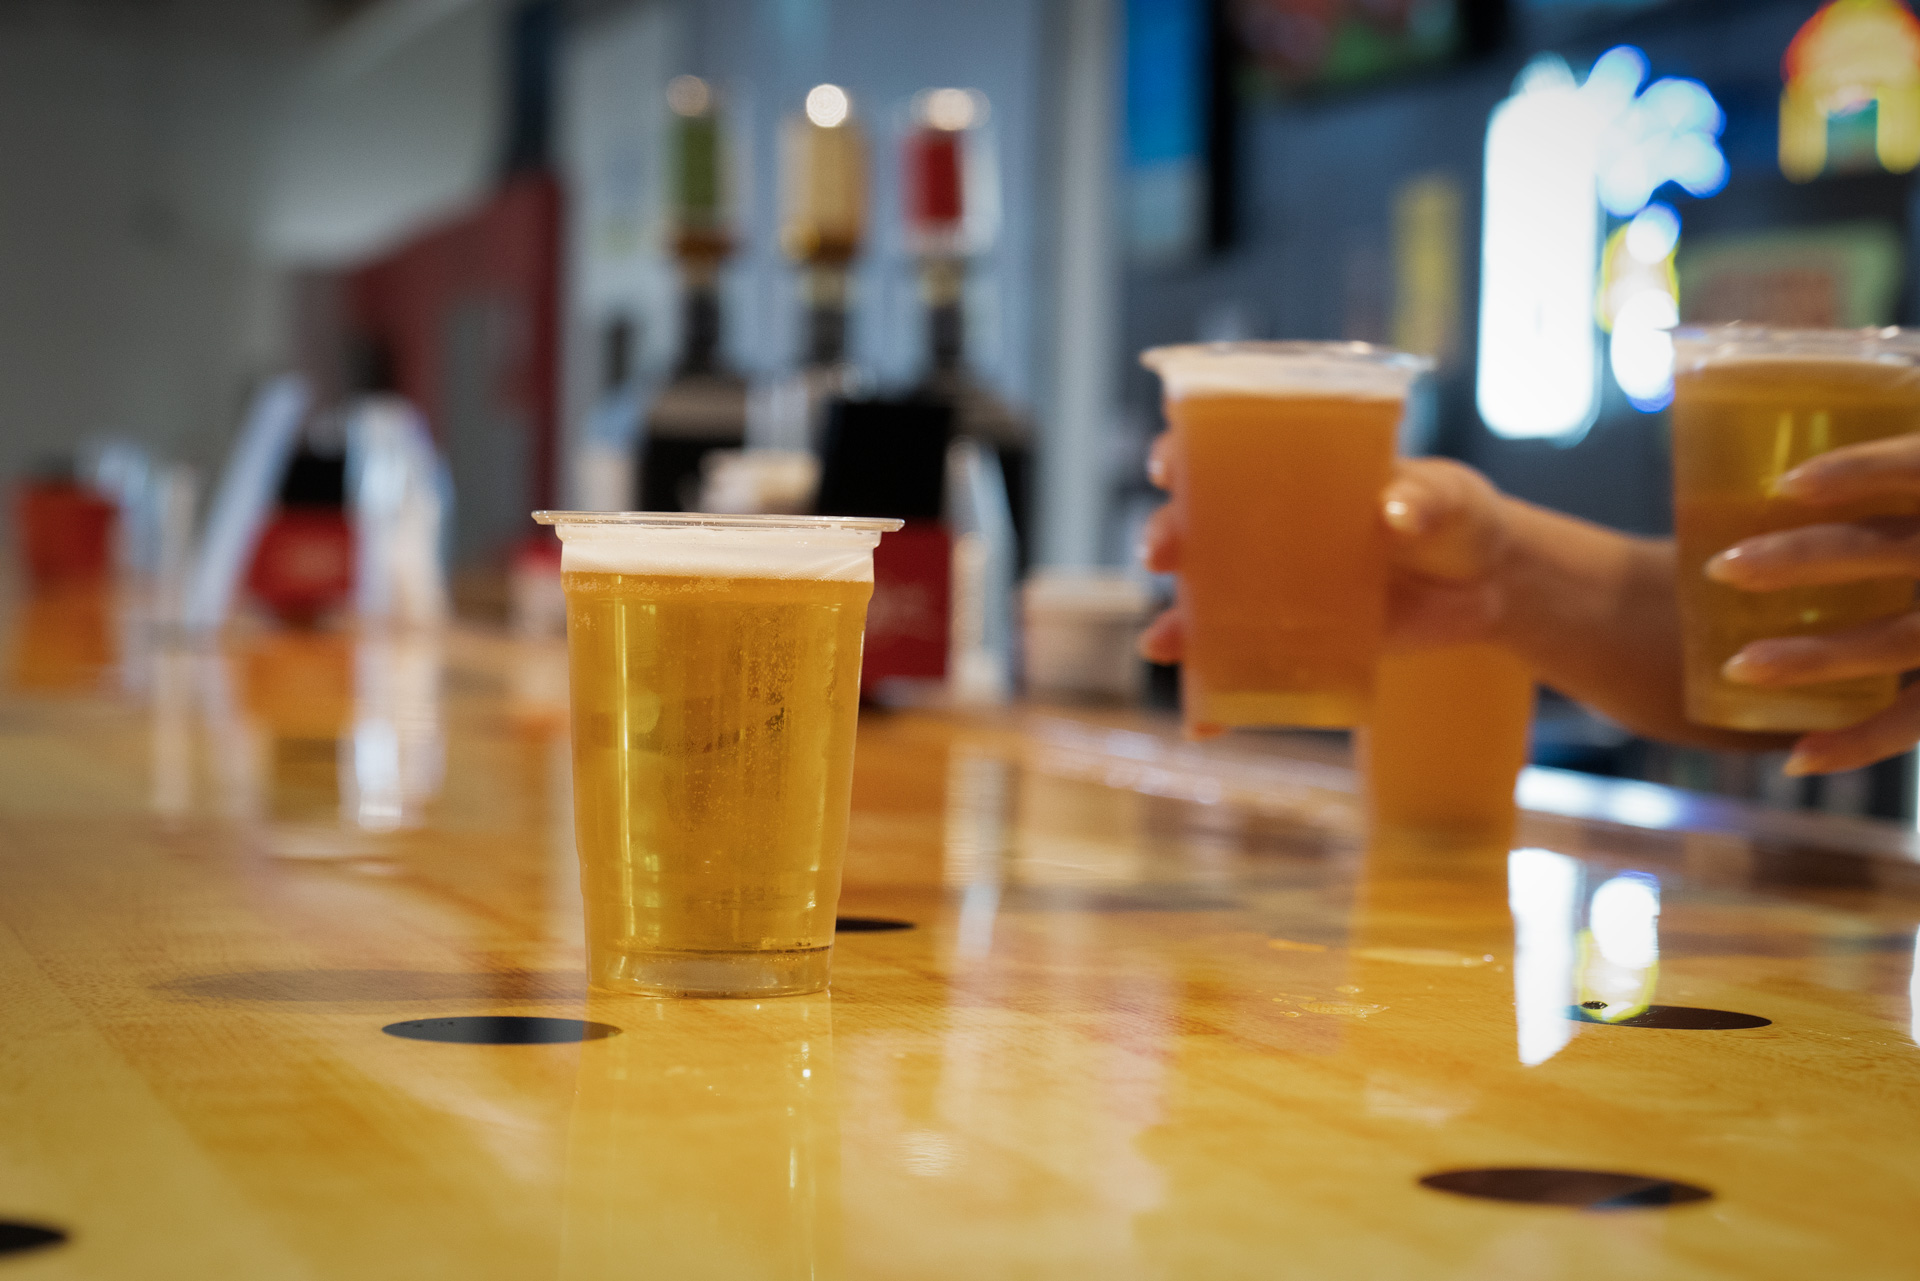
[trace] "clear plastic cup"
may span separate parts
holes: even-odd
[[[1358,343],[1242,342],[1161,347],[1144,352],[1142,362],[1161,376],[1173,439],[1171,490],[1183,545],[1178,602],[1185,626],[1182,709],[1190,733],[1231,726],[1352,726],[1362,721],[1370,704],[1385,615],[1387,534],[1379,511],[1409,390],[1430,360]]]
[[[865,613],[872,590],[872,549],[900,521],[827,518],[537,512],[533,518],[558,529],[568,620],[576,831],[586,913],[590,982],[597,988],[661,995],[764,996],[818,991],[827,985],[848,819]]]
[[[1685,708],[1696,723],[1753,731],[1795,732],[1845,727],[1888,707],[1898,691],[1896,676],[1874,676],[1780,690],[1733,684],[1721,675],[1725,662],[1750,642],[1769,637],[1815,635],[1843,630],[1904,612],[1913,606],[1913,583],[1901,578],[1754,593],[1706,579],[1703,568],[1708,559],[1750,536],[1796,527],[1920,513],[1920,504],[1900,496],[1812,508],[1774,493],[1781,474],[1829,449],[1920,430],[1920,333],[1897,330],[1785,330],[1735,325],[1677,331],[1672,439],[1679,598],[1685,654]]]

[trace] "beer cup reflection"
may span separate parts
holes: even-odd
[[[1379,665],[1374,706],[1358,742],[1364,764],[1370,826],[1375,841],[1426,843],[1439,848],[1507,847],[1516,822],[1515,783],[1526,761],[1535,694],[1532,674],[1517,656],[1493,644],[1470,644],[1385,656]]]
[[[595,1000],[587,1017],[621,1026],[624,1034],[584,1045],[565,1162],[561,1281],[656,1276],[683,1281],[830,1281],[841,1276],[839,1133],[832,1062],[830,998],[824,995],[754,1003]]]

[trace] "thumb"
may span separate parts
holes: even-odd
[[[1482,578],[1492,569],[1502,538],[1499,492],[1477,471],[1453,460],[1428,458],[1399,461],[1394,478],[1383,495],[1382,515],[1393,534],[1392,560],[1396,567],[1426,577],[1457,582]]]

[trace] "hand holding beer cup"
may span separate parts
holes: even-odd
[[[1888,580],[1920,581],[1920,516],[1884,516],[1852,521],[1813,524],[1747,539],[1708,560],[1704,573],[1715,582],[1750,593]],[[1895,677],[1920,667],[1920,612],[1907,611],[1826,635],[1773,637],[1748,643],[1727,662],[1722,673],[1730,682],[1765,689],[1783,689],[1870,677]],[[1920,435],[1903,435],[1838,449],[1809,460],[1781,476],[1774,488],[1783,496],[1815,510],[1888,499],[1920,502]],[[1904,689],[1891,706],[1851,726],[1808,734],[1800,740],[1786,768],[1795,775],[1853,769],[1904,751],[1920,738],[1920,685]]]
[[[1388,535],[1388,603],[1385,640],[1387,650],[1423,648],[1491,639],[1501,610],[1495,572],[1507,538],[1501,495],[1484,477],[1469,467],[1445,458],[1398,459],[1391,481],[1380,497],[1380,519]],[[1182,560],[1182,536],[1171,504],[1155,512],[1144,527],[1140,556],[1146,568],[1157,573],[1179,573]],[[1180,662],[1185,648],[1178,611],[1167,610],[1154,621],[1140,639],[1141,653],[1153,662]],[[1149,461],[1149,477],[1163,490],[1173,486],[1171,439],[1164,434],[1154,442]]]

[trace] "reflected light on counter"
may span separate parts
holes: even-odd
[[[816,86],[808,92],[805,101],[805,113],[811,123],[822,128],[836,128],[845,123],[850,114],[851,106],[850,99],[845,90],[835,84],[825,83]]]
[[[1574,859],[1542,848],[1513,850],[1509,857],[1509,903],[1515,930],[1514,980],[1518,1060],[1532,1067],[1550,1059],[1570,1040],[1575,1026],[1568,1016],[1573,1002],[1576,954],[1577,902],[1581,871]]]
[[[1590,945],[1581,976],[1579,1002],[1593,1017],[1612,1023],[1643,1012],[1650,1002],[1657,975],[1659,896],[1658,880],[1644,873],[1630,872],[1611,877],[1594,892],[1589,905],[1588,937]]]
[[[1572,771],[1531,767],[1522,772],[1517,791],[1517,802],[1524,808],[1574,817],[1599,818],[1629,826],[1661,830],[1673,828],[1685,817],[1680,795],[1658,785],[1630,780],[1601,779]]]
[[[1920,1045],[1920,929],[1916,929],[1914,964],[1909,986],[1910,1008],[1910,1037],[1916,1045]]]
[[[1011,796],[1012,767],[1008,760],[956,750],[948,765],[943,881],[962,892],[956,942],[958,955],[969,958],[982,958],[990,952],[1004,875]]]

